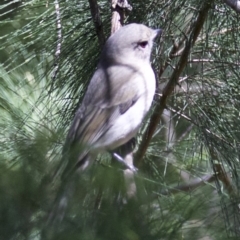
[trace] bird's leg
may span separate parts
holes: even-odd
[[[118,153],[113,153],[113,157],[125,167],[130,170],[134,172],[138,171],[136,170],[138,169],[133,166],[134,165],[129,164],[126,162],[125,161]]]
[[[132,153],[135,147],[136,143],[135,138],[132,138],[126,143],[120,147],[115,151],[113,153],[113,157],[125,167],[130,170],[134,172],[138,171],[137,170],[133,165],[134,164],[128,163],[130,161],[126,161],[128,157],[128,155],[132,155]]]

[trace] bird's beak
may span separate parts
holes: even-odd
[[[153,38],[160,37],[161,37],[163,30],[161,29],[155,29],[154,28],[153,33],[154,31]]]

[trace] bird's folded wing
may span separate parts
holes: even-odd
[[[79,151],[77,157],[71,157],[67,159],[68,163],[64,172],[68,171],[80,165],[89,150],[109,129],[114,124],[114,120],[120,115],[125,113],[134,105],[138,98],[142,93],[139,89],[137,83],[141,84],[140,82],[142,76],[133,69],[129,68],[123,75],[121,67],[111,69],[105,73],[100,69],[94,74],[81,106],[76,113],[68,134],[65,145],[65,150],[70,151],[74,150]],[[69,156],[76,156],[75,154]]]

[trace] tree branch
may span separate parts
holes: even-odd
[[[189,38],[186,42],[185,47],[178,63],[169,80],[169,81],[163,90],[162,96],[155,108],[151,118],[150,123],[147,129],[143,135],[142,141],[136,154],[135,161],[135,166],[139,167],[142,161],[144,155],[149,145],[153,135],[159,123],[162,114],[165,107],[168,96],[172,93],[174,89],[183,70],[187,64],[188,58],[190,51],[196,40],[202,28],[208,14],[208,10],[209,10],[211,6],[211,1],[206,1],[199,13],[196,21],[193,25],[193,28]]]
[[[127,0],[111,0],[112,17],[111,22],[111,34],[112,34],[118,30],[123,24],[124,20],[124,10],[126,9],[130,11],[132,10],[132,8],[130,4],[129,4]]]
[[[176,194],[180,192],[190,192],[201,186],[214,181],[217,181],[218,178],[222,183],[230,196],[231,195],[234,193],[234,190],[232,186],[231,181],[227,175],[224,171],[221,165],[222,164],[214,164],[214,172],[216,173],[206,175],[200,178],[196,178],[185,184],[181,184],[175,187],[160,192],[161,195],[165,195]]]
[[[61,19],[60,8],[58,0],[55,0],[54,4],[55,4],[56,19],[57,31],[57,45],[55,53],[55,59],[54,68],[52,76],[52,80],[55,80],[58,72],[59,70],[59,59],[61,51],[62,33],[61,23]]]
[[[215,133],[206,128],[202,128],[202,130],[206,133],[211,135],[221,141],[227,144],[231,147],[234,148],[235,146],[231,143],[219,135],[218,135]],[[185,114],[181,113],[183,111],[181,110],[178,111],[168,106],[168,109],[177,114],[186,120],[190,122],[195,125],[195,126],[200,127],[194,120]]]
[[[232,183],[230,179],[222,166],[223,165],[219,163],[215,163],[217,162],[215,161],[220,162],[216,151],[212,145],[208,143],[210,155],[211,156],[213,169],[217,177],[216,181],[218,178],[223,184],[227,191],[229,195],[234,195],[235,193],[235,191],[232,185]],[[219,186],[218,189],[221,189]]]
[[[206,59],[193,59],[187,62],[190,63],[214,63],[225,64],[237,66],[240,66],[240,62],[236,62],[222,61],[218,60]]]
[[[104,46],[105,42],[105,36],[103,30],[103,26],[100,15],[99,8],[97,2],[97,0],[89,0],[90,9],[91,13],[95,28],[99,43],[100,47],[102,48]]]

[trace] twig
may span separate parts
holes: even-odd
[[[184,49],[184,48],[181,49],[182,46],[185,40],[186,41],[187,39],[186,34],[188,34],[190,30],[190,28],[188,28],[186,33],[183,33],[183,35],[184,35],[180,41],[176,42],[174,39],[173,44],[173,45],[168,57],[167,61],[165,63],[160,69],[159,73],[159,77],[161,76],[166,69],[170,64],[172,60],[172,59],[176,57],[175,55],[180,51],[182,53]]]
[[[240,27],[233,27],[231,28],[224,28],[218,31],[214,31],[213,33],[204,34],[203,36],[198,38],[197,42],[200,42],[205,40],[207,36],[208,38],[212,37],[226,34],[240,29]]]
[[[207,183],[220,180],[224,186],[229,195],[231,196],[236,193],[235,192],[230,179],[220,163],[214,163],[213,161],[213,166],[214,174],[209,174],[202,177],[200,179],[198,178],[192,180],[188,183],[184,184],[181,184],[175,187],[160,192],[161,195],[165,195],[176,194],[180,192],[189,192],[194,190],[198,187]],[[209,149],[212,160],[218,161],[218,157],[216,152],[210,145]]]
[[[216,180],[216,175],[214,174],[210,174],[208,175],[201,177],[203,178],[198,178],[194,179],[188,183],[186,184],[182,184],[177,186],[173,188],[168,189],[161,192],[159,193],[162,195],[167,195],[176,194],[180,192],[190,192],[194,190],[198,187],[214,181]]]
[[[210,157],[211,155],[213,169],[218,178],[223,184],[229,194],[229,195],[233,195],[235,192],[233,187],[231,181],[228,176],[224,170],[221,163],[216,163],[216,161],[220,162],[216,151],[212,145],[212,144],[209,143],[208,145],[209,149]]]
[[[118,30],[123,24],[124,20],[124,10],[126,9],[130,11],[132,10],[132,8],[130,4],[129,4],[127,0],[111,0],[112,17],[111,22],[111,34],[112,34]]]
[[[185,114],[181,113],[181,109],[180,111],[178,111],[168,106],[168,109],[175,113],[179,115],[186,120],[190,122],[196,126],[200,128],[200,126],[205,133],[206,131],[206,133],[211,135],[223,142],[227,144],[231,147],[235,148],[235,146],[231,143],[225,139],[218,135],[206,128],[202,128],[204,127],[198,125],[194,120]]]
[[[89,0],[90,9],[95,28],[99,43],[100,47],[102,48],[104,45],[105,41],[105,37],[103,29],[103,25],[101,20],[99,8],[97,2],[97,0]]]
[[[187,62],[190,63],[214,63],[227,64],[231,65],[240,66],[240,62],[234,62],[236,63],[232,62],[223,61],[208,59],[193,59]]]
[[[61,51],[62,33],[61,23],[61,19],[60,8],[58,0],[55,0],[54,4],[55,4],[56,19],[57,31],[57,45],[55,53],[55,59],[54,68],[52,76],[52,80],[55,80],[58,72],[59,70],[59,59]]]
[[[195,124],[190,124],[192,125],[189,125],[186,129],[177,140],[177,142],[181,142],[191,131],[194,125]]]
[[[183,70],[187,64],[188,58],[191,48],[194,44],[202,28],[206,18],[207,18],[208,12],[211,6],[211,1],[206,1],[199,13],[199,14],[195,23],[193,26],[192,32],[189,39],[187,41],[183,52],[178,63],[169,80],[169,81],[163,90],[162,96],[155,108],[151,118],[150,123],[146,131],[145,131],[137,153],[135,159],[135,163],[134,165],[138,167],[141,163],[144,155],[148,147],[156,129],[160,121],[163,111],[165,107],[168,96],[172,93]]]

